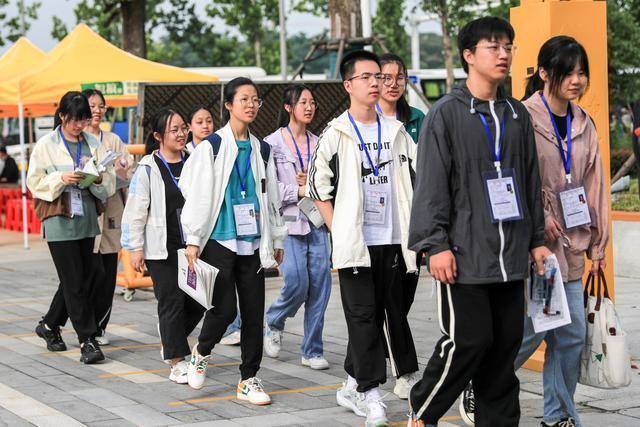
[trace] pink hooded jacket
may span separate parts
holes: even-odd
[[[596,261],[604,258],[609,236],[609,204],[603,169],[599,149],[598,138],[594,123],[586,112],[572,102],[570,106],[573,113],[572,128],[572,153],[571,174],[573,183],[584,186],[593,224],[563,231],[569,241],[568,248],[563,245],[563,239],[545,242],[546,246],[556,255],[560,264],[562,276],[565,281],[578,280],[584,275],[585,255]],[[534,128],[542,185],[543,201],[545,218],[551,216],[563,225],[562,213],[558,192],[562,190],[565,183],[565,171],[559,151],[558,144],[548,111],[542,101],[539,93],[536,93],[523,102],[531,115]],[[566,153],[566,140],[562,145]]]

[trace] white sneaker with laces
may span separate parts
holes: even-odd
[[[339,405],[348,409],[358,416],[362,417],[366,417],[366,402],[363,394],[357,392],[356,388],[347,388],[345,383],[343,383],[342,387],[337,390],[336,395],[336,400]]]
[[[401,399],[405,400],[408,399],[411,388],[419,381],[420,377],[418,371],[403,375],[399,378],[397,378],[393,392]]]
[[[329,362],[322,356],[315,356],[310,358],[306,358],[303,356],[301,360],[301,364],[315,370],[324,370],[329,368]]]
[[[169,378],[172,381],[178,384],[188,384],[188,363],[184,360],[177,363],[171,367],[171,370]]]
[[[220,342],[221,345],[234,346],[239,345],[241,341],[241,335],[240,331],[236,331],[222,338]]]
[[[204,356],[200,355],[197,350],[197,342],[193,348],[191,357],[188,366],[188,383],[192,388],[196,389],[200,389],[203,387],[206,377],[206,369],[211,355]]]
[[[284,332],[269,328],[269,326],[265,326],[264,339],[264,350],[267,355],[272,358],[277,358],[281,349],[281,345],[283,333]]]
[[[379,397],[370,397],[366,399],[366,416],[365,427],[384,427],[389,425],[386,415],[386,406]]]
[[[239,382],[237,388],[237,399],[245,401],[257,405],[267,405],[271,404],[271,398],[263,389],[262,383],[260,379],[256,377],[253,377]]]

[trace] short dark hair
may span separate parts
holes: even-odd
[[[313,97],[313,92],[309,86],[302,84],[292,84],[285,89],[283,93],[282,105],[280,108],[278,115],[278,119],[279,127],[284,127],[288,125],[290,118],[290,114],[285,110],[284,105],[290,105],[293,109],[298,102],[304,90],[308,90]]]
[[[73,120],[89,120],[92,116],[87,98],[79,91],[69,91],[63,95],[59,102],[54,118],[54,129],[63,124],[60,115],[66,115],[66,121]]]
[[[106,107],[106,100],[103,94],[100,90],[93,88],[90,88],[83,90],[82,93],[87,99],[87,100],[92,96],[99,96],[102,101],[105,105]]]
[[[380,66],[380,60],[378,56],[374,53],[369,51],[361,50],[351,52],[344,56],[340,63],[340,73],[343,82],[352,76],[355,68],[355,64],[360,61],[373,61]]]
[[[224,89],[223,94],[224,103],[232,103],[239,87],[247,85],[253,86],[257,93],[258,97],[260,97],[260,91],[257,85],[251,79],[244,77],[236,77],[224,85]],[[225,108],[222,109],[223,124],[228,122],[230,119],[230,115],[229,111]]]
[[[475,48],[479,41],[484,39],[489,40],[497,39],[502,36],[506,37],[513,43],[515,36],[515,31],[509,22],[501,18],[488,16],[476,19],[468,23],[459,31],[457,39],[460,60],[466,73],[469,72],[468,65],[463,56],[463,52],[468,49],[474,52]]]
[[[537,59],[537,70],[528,78],[525,93],[525,98],[529,97],[536,92],[544,89],[545,83],[538,74],[541,67],[548,73],[549,79],[549,89],[552,94],[557,94],[563,80],[567,76],[572,73],[578,63],[589,80],[590,74],[588,55],[584,47],[573,37],[560,35],[551,38],[544,43],[540,49]]]
[[[0,153],[5,153],[5,154],[7,153],[7,149],[5,145],[4,144],[0,144]]]

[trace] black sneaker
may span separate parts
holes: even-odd
[[[47,347],[48,350],[54,352],[66,351],[67,349],[66,345],[63,340],[61,336],[59,328],[50,329],[45,325],[44,321],[40,321],[36,327],[35,331],[38,336],[46,341]]]
[[[101,350],[99,345],[94,338],[89,338],[82,343],[81,348],[81,356],[80,361],[86,364],[92,364],[104,360],[104,356]]]
[[[471,381],[466,387],[461,395],[460,399],[459,410],[461,417],[464,423],[468,426],[475,426],[475,399],[473,387]]]
[[[542,427],[576,427],[576,425],[575,420],[571,417],[567,417],[569,418],[564,418],[557,422],[552,424],[545,423],[544,420],[541,424]]]

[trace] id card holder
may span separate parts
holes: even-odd
[[[386,219],[388,208],[390,201],[387,192],[381,191],[367,190],[365,191],[364,222],[367,225],[384,225]]]
[[[69,196],[70,204],[70,211],[72,217],[79,216],[84,216],[84,210],[82,197],[82,193],[80,189],[76,187],[69,187],[70,198]]]
[[[514,168],[507,168],[500,171],[488,171],[482,173],[483,184],[485,192],[485,198],[490,217],[492,223],[520,220],[523,218],[520,195]]]
[[[567,184],[564,190],[559,192],[559,198],[564,221],[566,229],[570,229],[591,224],[591,217],[587,200],[586,193],[584,186]]]
[[[259,224],[259,213],[256,208],[257,204],[257,201],[255,197],[248,197],[243,199],[243,198],[232,199],[233,210],[236,229],[236,233],[238,237],[255,237],[260,235]]]

